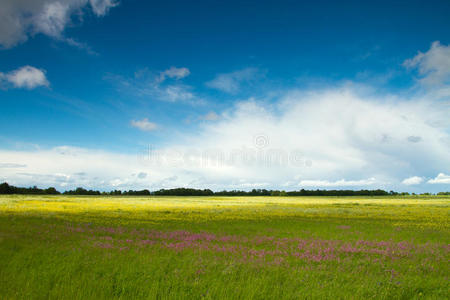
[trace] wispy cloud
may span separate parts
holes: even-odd
[[[98,56],[99,54],[95,51],[88,45],[85,43],[80,42],[72,38],[63,38],[62,40],[68,44],[69,45],[78,48],[78,49],[86,51],[89,55]]]
[[[148,118],[145,118],[141,120],[133,120],[130,122],[131,126],[139,129],[143,131],[152,131],[156,129],[158,127],[157,124],[149,121]]]
[[[119,91],[139,97],[148,98],[161,101],[187,103],[193,105],[200,105],[205,103],[205,100],[194,93],[193,87],[178,81],[179,80],[191,74],[187,68],[171,68],[158,73],[152,72],[147,69],[142,69],[136,72],[133,77],[128,77],[115,74],[108,74],[103,78],[113,83]],[[171,78],[176,79],[176,81],[172,80],[167,80],[167,78]]]
[[[245,83],[249,83],[261,78],[265,73],[256,68],[246,68],[241,70],[240,70],[229,73],[218,74],[213,80],[207,82],[206,85],[211,88],[217,89],[227,93],[233,94],[237,93],[241,89],[241,85]]]
[[[374,185],[372,184],[378,183],[377,182],[375,178],[368,178],[370,179],[353,180],[349,180],[343,179],[335,181],[321,180],[302,180],[298,185],[302,187],[352,187]]]
[[[159,81],[162,82],[167,78],[170,78],[181,79],[188,76],[190,73],[189,69],[184,67],[180,68],[174,67],[170,67],[170,68],[164,71],[160,72]]]
[[[184,102],[195,101],[195,95],[190,91],[191,89],[192,88],[186,85],[170,85],[165,87],[157,89],[157,95],[158,93],[160,99],[171,102],[183,101]]]
[[[213,111],[211,111],[206,114],[200,117],[200,120],[209,121],[215,121],[221,118],[220,117],[220,116]]]
[[[11,163],[0,163],[0,168],[23,168],[27,166],[25,164]]]

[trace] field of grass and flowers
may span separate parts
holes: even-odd
[[[449,298],[450,200],[449,196],[363,197],[135,197],[89,196],[50,196],[0,195],[0,294],[2,299],[107,299],[118,298],[175,299],[301,299],[305,298],[356,299],[425,298],[438,299]]]

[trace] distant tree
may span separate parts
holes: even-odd
[[[387,192],[381,189],[373,190],[307,190],[303,189],[296,191],[285,191],[261,189],[253,189],[250,191],[234,190],[226,191],[226,190],[215,192],[209,189],[178,188],[170,189],[163,189],[152,192],[147,189],[141,190],[127,190],[129,191],[114,190],[107,192],[102,192],[95,190],[88,190],[82,187],[79,187],[74,190],[67,190],[62,194],[71,195],[109,195],[144,196],[154,195],[161,196],[210,196],[214,195],[219,196],[386,196],[399,195],[406,196],[410,194],[406,192],[399,193],[394,191]],[[5,182],[0,185],[0,194],[48,194],[52,195],[61,194],[53,186],[46,189],[41,189],[36,186],[25,188],[12,186]],[[436,195],[450,195],[450,192],[440,192]],[[434,195],[431,193],[422,193],[423,196]],[[414,192],[412,195],[416,195]]]
[[[0,185],[0,194],[13,194],[14,192],[14,187],[12,187],[7,183],[6,182],[1,184]]]
[[[60,194],[60,192],[58,192],[54,187],[50,187],[44,190],[45,194],[53,195]]]
[[[153,193],[154,195],[165,196],[210,196],[215,194],[209,189],[199,190],[201,189],[183,188],[177,188],[173,189],[162,189]]]

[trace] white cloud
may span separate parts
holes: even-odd
[[[46,150],[22,151],[0,151],[3,162],[14,161],[24,166],[20,170],[8,168],[0,169],[0,176],[6,179],[9,183],[24,186],[34,185],[43,186],[54,186],[61,189],[83,186],[89,188],[101,188],[103,185],[109,188],[113,187],[118,179],[125,181],[129,184],[133,184],[137,185],[141,182],[145,181],[145,175],[132,176],[144,172],[135,156],[130,156],[96,150],[90,150],[64,146]]]
[[[429,183],[435,183],[448,181],[450,169],[441,168],[450,165],[449,106],[426,99],[403,99],[385,95],[377,97],[365,94],[350,87],[305,92],[292,91],[272,105],[254,100],[240,102],[221,114],[221,118],[215,122],[203,122],[196,133],[174,132],[166,146],[152,149],[150,154],[147,147],[139,154],[123,155],[101,151],[66,147],[48,150],[24,151],[0,151],[1,162],[27,165],[19,172],[36,175],[20,175],[17,169],[0,168],[0,178],[6,178],[12,183],[49,185],[64,181],[67,186],[80,185],[108,188],[114,186],[124,188],[153,188],[189,186],[198,188],[227,189],[258,187],[270,188],[299,189],[299,184],[328,188],[363,187],[391,189],[397,190],[405,187],[400,184],[407,174],[424,174],[444,172]],[[155,129],[147,119],[135,121],[135,125],[142,129]],[[37,175],[67,174],[70,179],[47,177],[38,179]],[[409,136],[421,137],[423,142],[410,143]],[[81,171],[88,174],[81,179],[72,175]],[[130,176],[141,172],[147,173],[147,177]]]
[[[237,93],[240,89],[242,83],[248,83],[262,77],[261,71],[256,68],[245,68],[245,69],[229,73],[219,74],[212,80],[206,83],[208,87],[220,90],[227,93],[233,94]]]
[[[64,29],[68,21],[70,9],[69,3],[55,2],[51,2],[49,3],[45,3],[41,11],[35,16],[34,25],[34,30],[52,37],[59,37]]]
[[[143,131],[152,131],[156,129],[157,128],[157,124],[154,123],[149,121],[148,118],[145,118],[141,120],[133,120],[130,122],[131,126],[132,126],[139,129]]]
[[[184,67],[180,68],[172,67],[160,73],[160,79],[159,77],[160,82],[164,81],[167,77],[170,78],[181,79],[188,76],[190,73],[189,69]]]
[[[417,176],[414,176],[407,178],[402,181],[402,184],[407,185],[417,185],[422,183],[424,179],[421,177]]]
[[[376,183],[376,179],[374,178],[368,178],[370,179],[352,180],[347,180],[343,179],[335,181],[321,180],[302,180],[298,185],[301,187],[346,187],[365,186],[372,185]]]
[[[60,189],[68,189],[80,186],[88,188],[105,189],[120,188],[124,189],[133,188],[140,189],[147,188],[151,189],[168,188],[187,185],[192,179],[189,174],[185,172],[176,165],[176,156],[170,153],[161,157],[162,164],[151,164],[146,153],[139,153],[128,155],[98,150],[62,146],[46,150],[18,151],[0,150],[0,156],[5,163],[14,162],[21,165],[20,170],[16,168],[0,168],[0,178],[13,185],[24,186],[37,185],[43,187],[54,186]]]
[[[15,88],[23,88],[32,89],[41,86],[49,86],[49,83],[47,79],[45,74],[45,70],[40,69],[30,66],[23,66],[23,67],[9,72],[5,74],[0,72],[0,85],[7,86],[5,83],[12,85]]]
[[[438,40],[432,43],[431,47],[428,51],[424,53],[420,52],[414,57],[405,61],[403,65],[408,68],[417,68],[420,76],[421,76],[420,81],[427,85],[435,85],[445,83],[450,83],[450,45],[445,46],[440,44]]]
[[[118,5],[118,2],[109,0],[4,0],[0,2],[0,45],[4,48],[10,48],[20,43],[25,41],[31,36],[41,33],[57,39],[65,40],[63,36],[64,29],[72,22],[72,17],[76,12],[78,16],[82,15],[85,6],[89,4],[95,15],[102,16],[106,14],[110,8]]]
[[[118,1],[114,0],[90,0],[89,2],[92,8],[92,9],[97,16],[104,16],[109,10],[110,9],[118,5],[119,3]]]
[[[447,175],[443,173],[439,173],[438,176],[433,179],[428,180],[428,182],[426,183],[433,184],[450,184],[450,175]]]

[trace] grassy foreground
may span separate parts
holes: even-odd
[[[441,299],[449,297],[450,197],[363,198],[307,197],[155,197],[5,196],[0,196],[0,294],[2,299],[107,299],[115,298],[176,299],[299,299],[307,298],[354,299],[426,298]]]

